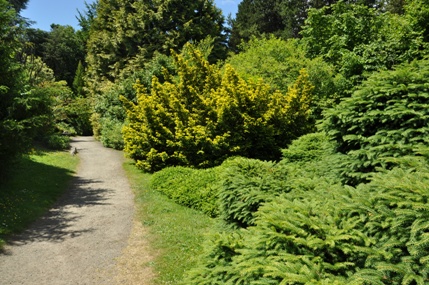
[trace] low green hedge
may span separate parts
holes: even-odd
[[[201,211],[212,217],[218,216],[219,212],[218,200],[219,182],[219,177],[220,167],[211,169],[199,170],[179,166],[177,167],[168,167],[154,174],[151,179],[150,187],[164,194],[178,203],[178,204]]]

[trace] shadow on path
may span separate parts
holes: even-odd
[[[40,218],[21,234],[10,237],[7,244],[16,246],[23,245],[33,242],[41,242],[45,241],[54,242],[61,242],[66,239],[79,237],[84,234],[93,232],[95,230],[91,227],[85,228],[76,228],[74,226],[82,216],[78,212],[76,208],[88,207],[100,205],[110,205],[106,201],[113,190],[96,187],[101,181],[76,177],[72,181],[70,188],[46,214]],[[0,254],[8,255],[7,251],[0,252]]]

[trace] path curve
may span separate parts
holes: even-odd
[[[123,158],[122,152],[105,148],[91,137],[77,137],[72,140],[72,146],[77,147],[80,160],[80,165],[69,189],[50,211],[22,234],[12,239],[0,256],[0,281],[1,285],[12,284],[28,285],[41,284],[48,285],[77,284],[88,285],[92,284],[105,285],[115,284],[125,265],[118,262],[126,251],[130,237],[139,233],[130,234],[135,231],[136,223],[133,219],[134,212],[133,195],[126,177],[122,168]],[[135,282],[123,282],[131,284]],[[145,283],[143,279],[140,284]]]

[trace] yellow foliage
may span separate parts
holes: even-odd
[[[280,148],[285,147],[290,141],[308,130],[309,105],[312,87],[309,83],[307,73],[303,69],[301,74],[286,96],[277,91],[272,93],[271,87],[260,80],[247,82],[239,76],[232,67],[227,65],[223,72],[215,65],[210,65],[199,51],[188,46],[186,59],[181,53],[175,55],[179,78],[168,76],[169,80],[161,84],[157,78],[153,79],[150,95],[138,81],[135,86],[138,95],[136,104],[121,98],[127,110],[127,124],[124,128],[125,152],[136,161],[138,166],[148,171],[155,171],[169,165],[184,165],[198,167],[208,167],[220,164],[226,157],[238,155],[269,160],[280,158]]]

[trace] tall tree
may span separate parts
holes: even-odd
[[[296,38],[300,36],[299,33],[307,17],[307,11],[309,7],[319,8],[336,2],[338,0],[268,0],[244,0],[239,4],[236,19],[232,20],[232,26],[229,44],[234,50],[241,41],[247,41],[254,36],[259,37],[263,35],[272,34],[283,39],[290,38]]]
[[[247,41],[253,36],[259,37],[265,34],[273,34],[284,39],[293,37],[296,38],[300,37],[300,31],[306,20],[308,15],[308,9],[313,8],[319,9],[337,3],[339,0],[244,0],[239,4],[236,19],[231,20],[231,32],[229,44],[232,49],[236,49],[237,45],[242,41]],[[403,5],[403,0],[345,0],[344,3],[351,4],[361,4],[371,8],[377,8],[383,11],[387,10],[396,13],[401,13]]]
[[[76,70],[79,62],[84,60],[84,47],[72,26],[64,26],[53,24],[52,23],[50,32],[47,40],[43,45],[44,54],[43,55],[43,59],[49,67],[53,69],[57,80],[65,80],[71,87],[73,82]]]
[[[98,1],[93,2],[89,4],[86,1],[84,2],[86,10],[82,12],[78,10],[78,16],[75,17],[78,21],[81,28],[78,32],[77,32],[81,39],[83,43],[87,44],[85,43],[88,41],[89,37],[90,30],[95,18],[96,18],[97,12]]]
[[[13,8],[19,13],[22,9],[25,9],[27,4],[29,0],[8,0],[9,3],[12,4]]]
[[[199,41],[210,35],[216,39],[215,50],[220,50],[224,45],[225,37],[223,33],[224,19],[220,10],[215,7],[212,0],[198,0],[189,2],[184,0],[152,1],[146,0],[142,1],[130,0],[126,1],[112,0],[100,0],[97,9],[97,15],[92,25],[88,45],[88,54],[87,58],[89,79],[94,85],[103,80],[115,80],[126,66],[132,61],[136,68],[142,67],[144,63],[151,59],[155,51],[170,54],[170,49],[178,50],[188,41]]]
[[[281,36],[279,33],[286,29],[280,14],[280,5],[281,0],[243,0],[238,6],[238,11],[236,15],[236,18],[231,21],[231,35],[229,41],[229,45],[233,48],[237,47],[241,40],[248,41],[253,35],[258,37],[264,34],[273,34],[276,36]]]
[[[22,70],[21,62],[18,61],[17,53],[22,49],[21,42],[18,40],[22,38],[22,30],[18,24],[18,16],[16,12],[6,0],[0,0],[0,135],[0,175],[11,159],[27,150],[32,140],[39,130],[48,124],[49,110],[49,99],[43,94],[34,94],[25,89],[28,84],[28,80],[26,79]]]
[[[10,9],[10,4],[5,0],[0,0],[0,86],[0,134],[0,158],[3,164],[17,153],[18,153],[22,144],[22,138],[18,132],[19,127],[18,123],[14,121],[14,115],[13,111],[14,101],[20,92],[19,87],[19,79],[20,75],[17,64],[14,60],[13,56],[17,46],[16,36],[12,28],[12,23],[16,18],[16,14],[14,10]]]
[[[39,57],[43,57],[44,53],[44,45],[48,40],[49,36],[49,32],[40,29],[28,28],[25,32],[25,36],[24,40],[26,43],[26,49],[22,51],[29,55],[33,55]]]
[[[77,96],[82,96],[84,95],[84,75],[85,73],[83,65],[81,61],[79,61],[76,71],[75,76],[73,82],[73,90]]]
[[[311,9],[302,33],[308,56],[313,57],[322,56],[325,60],[333,64],[336,68],[349,82],[349,88],[355,86],[371,73],[379,69],[389,69],[400,63],[423,57],[429,53],[428,44],[420,25],[413,25],[413,20],[417,18],[413,16],[411,22],[408,14],[403,16],[389,13],[381,13],[376,9],[361,5],[351,4],[341,1],[333,5],[319,9]],[[419,15],[424,10],[419,9]]]

